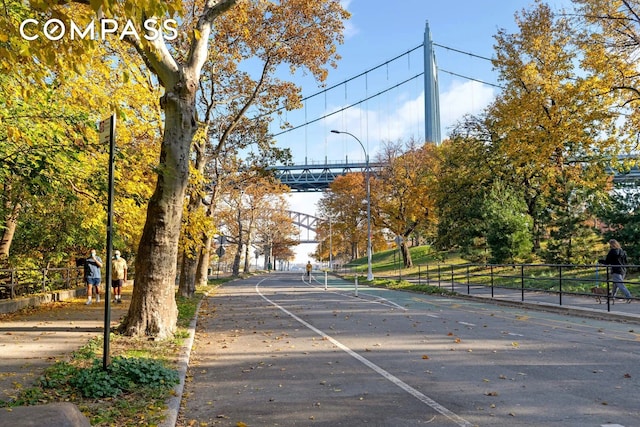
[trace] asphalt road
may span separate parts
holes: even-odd
[[[424,295],[359,286],[357,298],[352,284],[331,278],[325,291],[323,277],[306,284],[300,274],[274,274],[228,283],[207,299],[201,309],[185,393],[177,425],[272,426],[577,426],[640,426],[640,324],[598,320],[446,297]]]

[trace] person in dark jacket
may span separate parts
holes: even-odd
[[[96,250],[91,248],[90,256],[84,261],[84,279],[87,286],[87,296],[88,298],[86,304],[88,305],[92,303],[92,289],[95,296],[96,296],[96,302],[100,302],[100,297],[99,286],[101,282],[101,274],[100,270],[103,266],[101,258],[96,255]]]
[[[602,263],[612,267],[610,269],[611,275],[611,279],[613,283],[613,294],[614,299],[619,288],[622,291],[626,298],[627,303],[631,303],[631,294],[624,284],[623,280],[626,273],[627,256],[625,251],[621,247],[620,243],[614,239],[609,240],[610,249],[605,259]]]

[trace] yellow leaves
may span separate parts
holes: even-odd
[[[90,0],[90,5],[93,10],[97,12],[100,8],[102,6],[103,2],[102,0]]]
[[[198,426],[199,427],[205,427],[209,425],[208,423],[203,421],[201,422],[192,419],[191,421],[190,419],[187,425],[187,426],[192,427]],[[225,416],[218,416],[218,418],[228,418]]]
[[[13,126],[8,126],[6,129],[7,136],[9,140],[17,141],[21,139],[23,135],[19,128],[17,128]]]
[[[7,42],[8,40],[8,35],[4,33],[0,33],[0,42]]]

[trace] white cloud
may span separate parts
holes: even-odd
[[[424,96],[422,92],[417,97],[411,98],[406,97],[389,101],[384,109],[376,109],[376,106],[366,109],[359,107],[349,108],[340,113],[328,117],[325,122],[326,128],[351,132],[359,138],[367,149],[371,158],[375,157],[376,152],[380,146],[382,141],[396,141],[413,137],[422,138],[424,134]],[[346,153],[350,159],[362,159],[362,151],[357,144],[352,144]],[[351,137],[335,135],[334,136],[348,141]],[[344,106],[339,106],[332,109],[332,111],[339,111]]]
[[[327,117],[320,126],[319,138],[325,138],[334,148],[329,149],[329,160],[337,160],[345,154],[351,159],[358,160],[363,158],[361,147],[347,135],[337,135],[328,133],[332,129],[351,132],[358,137],[368,150],[370,157],[374,158],[382,141],[395,141],[412,137],[422,138],[424,134],[424,91],[417,95],[401,94],[385,103],[385,109],[372,104],[367,111],[364,104],[347,109],[337,114]],[[489,86],[473,81],[464,82],[454,81],[444,92],[441,87],[440,102],[442,136],[445,137],[452,126],[466,114],[478,114],[495,99],[494,89]],[[290,210],[315,215],[316,205],[322,193],[293,193],[289,196]],[[313,245],[300,245],[296,250],[296,262],[307,262],[309,252],[314,250]],[[310,147],[310,159],[322,159],[319,153],[324,144],[318,144],[314,147]],[[334,106],[330,111],[339,111],[344,106]]]
[[[339,114],[332,115],[326,119],[326,127],[331,129],[346,130],[356,134],[365,143],[367,139],[371,143],[370,152],[374,154],[381,141],[395,141],[412,137],[422,138],[424,134],[424,91],[417,96],[411,97],[406,96],[391,101],[392,107],[387,106],[386,111],[375,106],[366,110],[361,107],[355,107],[349,108]],[[478,114],[494,100],[495,96],[494,89],[481,83],[473,81],[464,82],[454,81],[447,90],[440,93],[440,118],[443,137],[445,137],[452,126],[456,124],[465,114]],[[358,158],[357,146],[350,150],[350,159],[354,154]],[[335,106],[332,111],[339,111],[344,106]]]
[[[441,91],[440,98],[440,103],[441,127],[443,136],[447,134],[451,127],[466,114],[478,114],[494,100],[495,96],[494,89],[489,86],[483,84],[475,81],[467,81],[462,83],[459,81],[453,81],[450,87],[444,92]]]
[[[356,35],[360,32],[358,28],[353,24],[353,20],[352,19],[343,21],[345,29],[344,30],[344,35],[345,39],[351,38]],[[352,0],[341,0],[340,3],[343,9],[348,10]]]

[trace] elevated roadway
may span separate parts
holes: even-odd
[[[279,165],[268,168],[275,172],[277,178],[284,184],[290,187],[293,192],[318,192],[329,188],[329,185],[339,176],[343,176],[349,173],[366,172],[367,163],[363,162],[352,163],[346,162],[325,162],[323,163],[314,163],[302,165]],[[384,164],[370,161],[369,168],[374,175]]]
[[[268,167],[268,170],[274,171],[276,178],[286,185],[290,187],[292,192],[320,192],[328,189],[330,184],[339,176],[343,176],[349,173],[362,173],[366,171],[367,166],[365,162],[356,162],[340,161],[332,162],[328,161],[323,163],[317,163],[313,162],[309,164],[299,165],[280,165]],[[634,166],[627,172],[622,172],[610,170],[609,172],[614,174],[614,182],[618,184],[636,186],[638,181],[640,181],[640,168]],[[384,165],[384,163],[376,162],[369,162],[369,168],[373,174],[380,170]],[[621,156],[622,159],[627,157]]]

